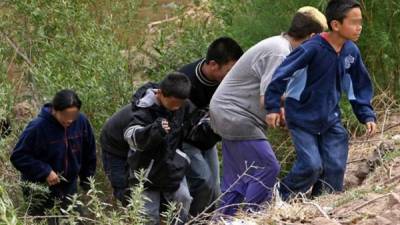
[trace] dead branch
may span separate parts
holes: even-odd
[[[353,209],[352,211],[357,211],[370,204],[375,202],[376,201],[389,196],[392,193],[387,193],[387,194],[377,197],[369,201],[368,201]]]

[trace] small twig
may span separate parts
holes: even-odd
[[[400,123],[398,123],[393,125],[392,125],[386,128],[385,128],[384,132],[385,132],[396,127],[400,126]]]
[[[380,139],[368,139],[366,140],[355,140],[348,142],[351,144],[357,144],[371,142],[378,142],[382,140]]]
[[[34,65],[30,59],[21,51],[19,47],[5,32],[0,30],[0,34],[6,41],[15,51],[18,55],[22,57],[25,62],[29,65],[28,68],[29,72],[34,75],[36,74],[34,71],[35,66]],[[38,98],[37,96],[36,89],[33,82],[31,82],[32,95],[35,102],[38,102]]]
[[[306,204],[312,205],[312,206],[316,207],[321,214],[326,218],[330,220],[331,220],[331,219],[323,209],[319,205],[315,203],[310,201],[305,201],[307,200],[303,199],[303,203]]]
[[[384,185],[387,185],[391,183],[396,180],[400,179],[400,175],[398,175],[396,176],[391,178],[385,182],[384,181]]]
[[[347,162],[347,164],[356,163],[354,162],[359,162],[366,161],[366,159],[362,158],[364,159],[358,159]]]
[[[369,201],[368,201],[361,205],[353,209],[353,211],[357,211],[366,206],[378,200],[386,197],[390,195],[392,193],[388,193],[388,194],[383,195],[375,198]]]
[[[385,111],[383,124],[382,125],[380,139],[383,139],[384,131],[385,131],[385,127],[387,120],[387,116],[389,112],[389,109],[386,109]]]
[[[78,218],[82,220],[90,221],[91,222],[96,222],[94,223],[99,222],[90,218],[78,216],[70,215],[49,215],[47,216],[28,216],[25,218],[30,219],[40,219],[57,218],[67,218],[74,217]]]
[[[177,16],[174,17],[168,18],[166,19],[153,22],[152,22],[147,25],[149,29],[150,29],[158,25],[165,23],[174,21],[180,18]]]
[[[255,166],[252,165],[255,163],[252,163],[243,173],[242,175],[238,176],[238,179],[222,194],[207,207],[200,213],[185,224],[189,225],[192,224],[198,220],[200,218],[205,215],[207,211],[211,209],[215,204],[221,200],[223,196],[231,190],[241,179],[241,178],[245,176],[249,170],[255,167]]]
[[[30,67],[33,67],[33,63],[31,61],[24,53],[20,51],[20,49],[14,41],[10,38],[9,38],[7,34],[6,34],[2,31],[0,31],[0,33],[3,37],[16,52],[19,55],[28,63]]]
[[[278,224],[291,225],[297,225],[300,223],[296,223],[288,222],[280,220],[274,219],[277,223],[278,221]]]

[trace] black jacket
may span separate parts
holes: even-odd
[[[103,126],[100,136],[100,141],[102,150],[112,154],[126,159],[128,155],[129,147],[128,143],[124,139],[124,133],[127,128],[136,115],[136,109],[135,102],[145,94],[147,89],[158,88],[158,84],[154,83],[148,83],[141,87],[133,94],[132,98],[132,102],[124,106],[118,111],[113,114],[106,122]]]
[[[124,132],[125,136],[131,138],[130,143],[131,153],[128,158],[129,172],[129,181],[132,186],[137,183],[134,173],[143,168],[146,172],[148,181],[144,184],[149,190],[166,191],[171,192],[177,190],[185,174],[191,160],[179,149],[181,149],[184,132],[184,122],[190,110],[190,104],[187,102],[178,110],[174,112],[167,111],[165,108],[153,102],[143,104],[142,101],[152,90],[152,88],[157,88],[157,84],[147,84],[138,90],[135,94],[132,101],[132,109],[131,120],[127,128]],[[161,125],[161,119],[165,119],[169,122],[170,130],[167,134]]]
[[[178,70],[183,73],[190,79],[191,85],[191,91],[189,99],[193,104],[196,108],[190,116],[189,127],[185,128],[188,132],[186,136],[184,141],[202,150],[207,150],[214,146],[221,138],[211,129],[209,119],[208,110],[209,104],[214,93],[218,87],[219,82],[213,81],[208,80],[202,72],[201,67],[205,63],[205,59],[200,59],[192,63],[186,65]]]

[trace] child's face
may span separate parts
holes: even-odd
[[[361,9],[357,7],[356,8],[352,8],[347,14],[342,23],[338,23],[337,30],[340,35],[344,38],[349,40],[356,41],[359,39],[362,29],[362,16]]]
[[[221,65],[216,62],[212,60],[209,63],[211,70],[211,75],[215,81],[221,82],[228,72],[229,72],[236,62],[237,61],[232,60],[225,64],[221,64]]]
[[[61,111],[53,110],[53,115],[62,126],[66,128],[70,126],[77,118],[79,115],[79,109],[76,107],[69,107],[71,108],[67,108]]]
[[[175,111],[180,109],[183,104],[185,100],[183,99],[178,98],[170,96],[168,97],[164,96],[161,91],[160,95],[159,93],[159,98],[161,105],[169,111]]]

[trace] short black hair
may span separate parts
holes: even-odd
[[[329,29],[332,30],[331,23],[334,19],[342,23],[348,12],[349,11],[354,8],[361,8],[361,6],[359,2],[355,0],[331,0],[328,4],[326,8],[325,13],[326,16]]]
[[[287,32],[288,35],[297,40],[300,40],[305,38],[314,33],[321,33],[324,29],[323,25],[318,21],[310,15],[306,13],[297,12],[294,16],[288,31]]]
[[[236,61],[243,55],[243,51],[239,44],[236,41],[229,37],[220,37],[212,42],[209,46],[207,51],[206,60],[207,63],[211,61],[212,60],[216,61],[219,65],[223,65],[226,64],[231,61]]]
[[[178,72],[173,72],[169,74],[160,82],[160,89],[164,96],[167,97],[173,97],[181,99],[185,99],[189,97],[190,95],[191,88],[191,84],[189,79],[185,74]]]
[[[65,89],[56,93],[54,97],[53,96],[52,105],[53,109],[57,111],[62,111],[68,108],[75,107],[77,107],[79,110],[81,107],[82,103],[77,94],[73,91],[69,89]]]

